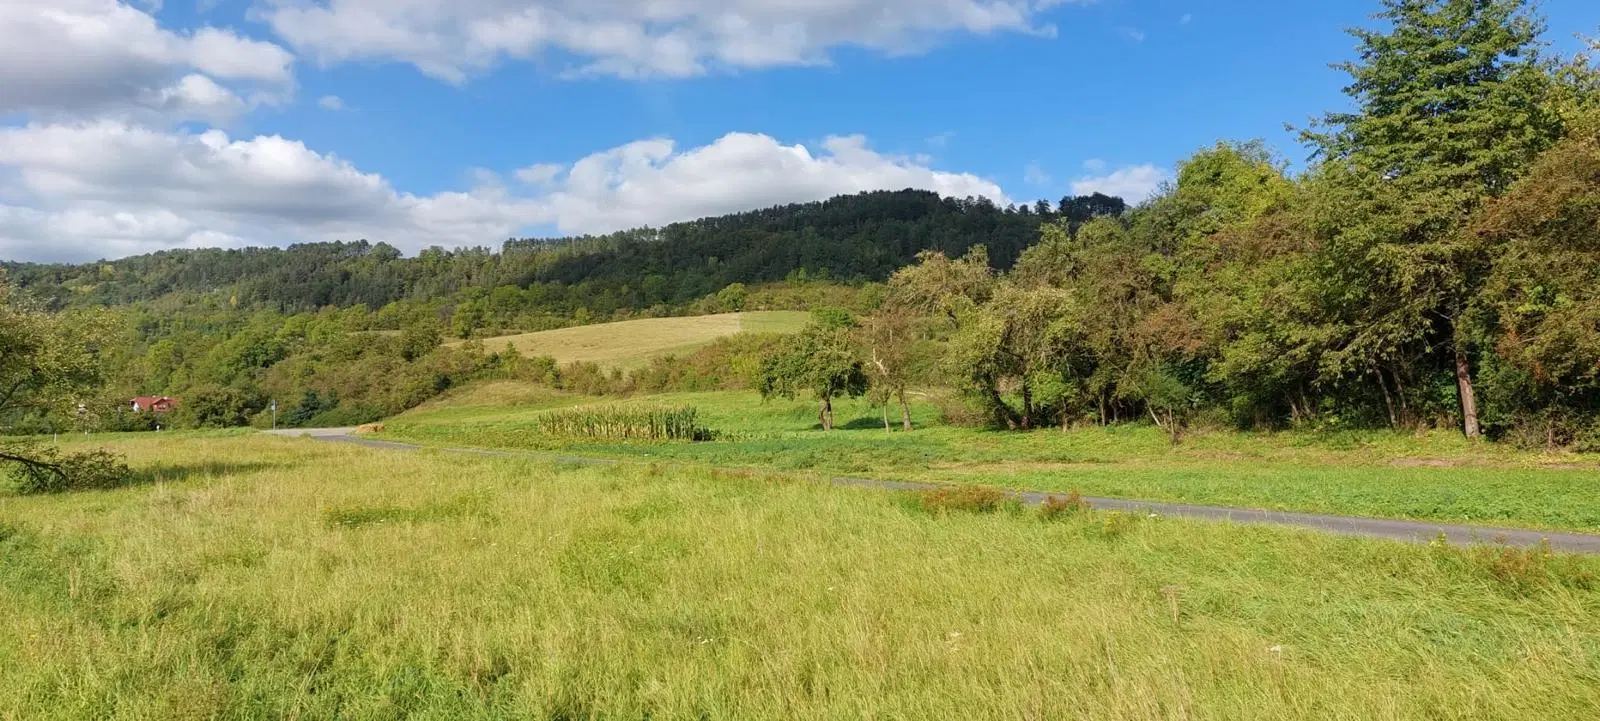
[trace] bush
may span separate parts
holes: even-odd
[[[1109,539],[1116,539],[1133,530],[1142,518],[1138,515],[1121,511],[1112,511],[1104,516],[1099,530],[1102,536]]]
[[[1051,521],[1072,517],[1090,510],[1091,504],[1084,500],[1080,492],[1074,489],[1065,497],[1050,496],[1041,506],[1039,513],[1042,520]]]
[[[162,416],[151,412],[134,412],[119,407],[117,411],[104,420],[101,425],[102,430],[113,432],[144,432],[153,431],[162,424]]]
[[[935,515],[946,515],[952,512],[985,513],[995,513],[1005,507],[1010,499],[1006,493],[998,489],[976,486],[954,486],[918,492],[917,500],[920,510]]]
[[[779,334],[740,333],[718,339],[710,344],[682,357],[656,357],[643,367],[630,374],[628,387],[635,392],[690,392],[720,390],[741,390],[755,388],[762,357],[776,353],[792,341],[791,337]]]
[[[0,458],[12,464],[13,490],[19,494],[31,495],[83,490],[116,488],[131,484],[134,478],[132,471],[120,455],[99,449],[67,455],[54,447],[25,446],[20,448],[9,448],[0,453]]]
[[[945,424],[959,427],[978,428],[987,426],[990,418],[961,395],[945,392],[935,392],[928,395],[928,400],[937,410],[940,421]]]

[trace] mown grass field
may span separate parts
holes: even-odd
[[[1353,515],[1423,519],[1546,529],[1600,531],[1600,457],[1544,454],[1489,444],[1470,444],[1454,433],[1402,434],[1389,432],[1245,434],[1230,432],[1196,433],[1174,448],[1157,428],[1132,426],[1024,433],[983,431],[940,424],[933,406],[921,401],[914,408],[919,429],[909,434],[883,431],[880,409],[860,400],[838,403],[841,430],[829,434],[818,430],[814,405],[806,401],[761,403],[754,394],[736,392],[665,395],[639,401],[697,408],[701,424],[725,434],[721,441],[690,444],[587,443],[540,434],[530,419],[547,409],[601,402],[507,383],[480,387],[393,419],[387,426],[390,437],[435,445],[559,451],[608,457],[635,457],[712,466],[750,467],[891,479],[983,484],[1053,491],[1078,490],[1089,495]]]
[[[490,338],[483,341],[487,350],[499,351],[509,343],[525,356],[548,356],[560,363],[593,362],[605,367],[627,370],[641,366],[656,357],[688,354],[720,338],[742,332],[773,333],[798,332],[809,320],[809,315],[802,312],[780,311],[756,311],[752,312],[690,317],[653,318],[582,326],[535,333]]]
[[[112,440],[142,472],[143,485],[112,491],[23,498],[0,496],[0,718],[776,719],[780,718],[1411,719],[1595,718],[1600,704],[1600,561],[1519,551],[1402,545],[1292,531],[1087,513],[1048,523],[1029,512],[928,514],[895,494],[744,474],[648,467],[591,468],[515,459],[381,451],[296,439],[168,435]]]

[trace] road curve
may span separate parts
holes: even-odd
[[[1521,547],[1535,547],[1546,544],[1555,551],[1600,555],[1600,535],[1567,532],[1543,531],[1421,521],[1328,515],[1095,497],[1083,497],[1096,509],[1246,524],[1296,527],[1336,534],[1424,544],[1442,536],[1457,544],[1490,543]],[[402,451],[433,450],[493,457],[522,457],[583,464],[617,465],[621,460],[529,452],[456,448],[441,448],[355,436],[351,428],[273,430],[266,433],[288,437],[308,437],[321,441],[345,443],[371,448]],[[944,487],[936,484],[890,481],[852,477],[832,477],[831,482],[841,485],[888,490],[917,491]],[[1007,490],[1011,496],[1026,504],[1036,505],[1060,494],[1015,490]]]

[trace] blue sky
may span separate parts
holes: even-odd
[[[510,235],[594,232],[877,187],[918,187],[1026,202],[1096,188],[1141,197],[1184,156],[1219,139],[1263,138],[1293,163],[1306,156],[1285,125],[1343,105],[1343,76],[1328,65],[1351,56],[1347,25],[1370,25],[1376,2],[1269,2],[1262,0],[675,0],[453,0],[13,0],[0,10],[0,258],[80,261],[175,247],[252,245],[367,237],[414,251],[427,245],[492,245]],[[1552,48],[1570,54],[1600,23],[1591,0],[1546,0]]]

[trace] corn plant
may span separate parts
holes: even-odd
[[[556,410],[541,414],[532,422],[536,431],[544,435],[571,438],[620,441],[704,441],[713,439],[714,432],[697,424],[698,411],[693,407],[658,407],[613,405]]]

